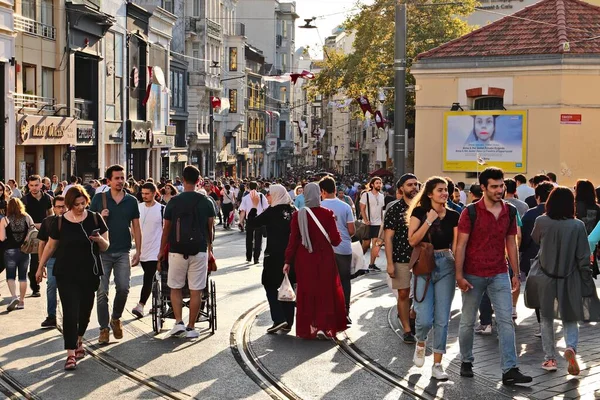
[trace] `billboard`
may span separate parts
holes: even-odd
[[[444,113],[443,150],[443,171],[472,172],[490,166],[498,167],[509,173],[526,173],[527,137],[527,111],[509,111],[487,110],[485,111],[460,111]]]

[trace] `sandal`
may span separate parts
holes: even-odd
[[[86,353],[82,343],[80,343],[79,342],[78,347],[75,351],[75,356],[77,360],[80,360],[84,358]]]
[[[75,370],[77,367],[77,361],[75,356],[68,356],[65,363],[64,370],[71,371],[71,370]]]

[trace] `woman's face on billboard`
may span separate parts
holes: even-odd
[[[475,116],[474,131],[476,136],[478,140],[483,141],[489,141],[493,137],[495,129],[495,125],[493,116],[479,115],[481,116]]]

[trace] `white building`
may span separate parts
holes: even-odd
[[[5,109],[6,122],[0,126],[0,179],[4,182],[9,179],[16,177],[16,167],[15,152],[11,150],[16,148],[16,136],[15,132],[16,126],[14,104],[15,78],[15,48],[13,0],[0,3],[0,13],[2,17],[0,20],[0,82],[2,82],[0,101],[1,109]]]

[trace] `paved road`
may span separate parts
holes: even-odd
[[[580,349],[586,367],[579,378],[567,377],[564,362],[559,360],[559,372],[547,373],[539,368],[542,359],[541,340],[533,336],[535,316],[521,305],[517,329],[518,350],[524,371],[535,376],[534,386],[508,389],[500,384],[498,345],[495,335],[475,338],[475,379],[469,380],[458,377],[458,346],[456,337],[460,315],[460,295],[456,295],[453,307],[448,352],[444,360],[451,377],[450,381],[442,383],[430,380],[431,358],[421,370],[412,365],[413,347],[401,343],[397,334],[400,328],[394,314],[394,299],[386,285],[383,274],[370,274],[354,281],[352,315],[356,324],[335,342],[310,342],[297,339],[291,334],[266,335],[265,331],[271,322],[264,304],[264,292],[260,283],[261,266],[246,264],[243,235],[236,231],[226,232],[218,229],[215,251],[220,269],[212,277],[217,285],[218,331],[212,336],[206,323],[199,324],[200,338],[193,340],[170,338],[165,334],[174,322],[168,319],[161,335],[154,335],[149,316],[137,321],[129,312],[138,299],[142,275],[140,268],[134,268],[129,303],[124,317],[125,337],[106,346],[96,347],[98,328],[94,310],[87,335],[89,355],[80,363],[77,371],[66,373],[62,368],[65,358],[62,338],[57,330],[40,330],[39,325],[45,316],[45,298],[26,298],[26,309],[10,313],[0,312],[0,393],[16,393],[14,398],[68,399],[117,397],[124,399],[152,398],[253,399],[286,398],[301,399],[386,399],[431,398],[469,399],[484,398],[550,398],[558,396],[592,398],[600,387],[600,356],[597,350],[600,340],[596,323],[582,325]],[[7,295],[6,283],[1,281],[0,294]],[[564,341],[560,340],[558,350],[564,350]]]

